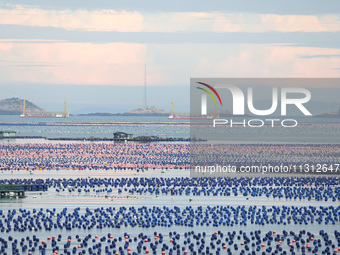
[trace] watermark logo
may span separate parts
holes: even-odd
[[[206,94],[202,94],[201,99],[201,114],[203,115],[207,115],[207,94],[211,97],[214,102],[215,106],[215,111],[217,107],[217,103],[215,99],[215,98],[211,92],[204,88],[198,87],[196,88],[199,89],[205,92],[206,92]],[[221,106],[222,106],[222,101],[219,94],[217,92],[213,87],[208,84],[201,82],[197,82],[197,83],[202,85],[210,89],[217,97],[219,101]]]
[[[207,118],[213,118],[213,127],[224,125],[231,126],[258,127],[269,126],[273,127],[277,124],[279,124],[283,127],[295,127],[299,124],[296,119],[287,119],[273,118],[269,116],[287,116],[287,110],[291,111],[299,115],[308,116],[312,116],[311,112],[307,109],[306,105],[311,99],[311,91],[305,88],[295,87],[276,87],[268,86],[265,88],[257,88],[241,86],[237,86],[231,83],[220,83],[212,85],[212,83],[208,84],[207,82],[196,81],[195,83],[202,86],[196,88],[202,91],[200,95],[200,108],[201,116]],[[229,115],[236,117],[248,117],[255,116],[258,118],[252,119],[244,119],[240,121],[239,119],[220,119],[217,108],[220,104],[220,112],[229,113]],[[261,89],[266,91],[266,95],[267,105],[260,107],[255,105],[259,99],[259,94],[261,95]],[[208,116],[208,99],[207,95],[209,95],[214,104],[215,110],[213,116]],[[228,98],[232,97],[226,101],[232,104],[231,112],[226,106],[222,104],[222,99]],[[260,116],[265,117],[264,119],[259,119]]]
[[[308,102],[309,102],[311,98],[311,94],[309,90],[304,88],[284,87],[280,89],[280,94],[278,88],[274,87],[272,90],[271,107],[268,109],[260,110],[255,108],[254,103],[253,88],[249,87],[247,89],[247,95],[245,96],[243,91],[239,87],[230,85],[217,85],[216,88],[220,90],[225,89],[229,90],[232,96],[233,105],[232,114],[240,116],[245,115],[245,102],[247,102],[248,109],[253,115],[262,116],[268,116],[273,114],[277,110],[279,103],[279,98],[281,103],[281,116],[287,116],[287,105],[294,105],[306,116],[312,116],[308,109],[303,105]],[[196,87],[206,93],[201,95],[201,115],[207,115],[207,94],[211,97],[214,102],[216,111],[217,103],[215,98],[209,90],[200,87]],[[222,101],[218,93],[215,88],[208,84],[201,82],[197,82],[197,83],[205,86],[211,90],[217,97],[222,107]],[[296,98],[288,95],[300,95]]]
[[[209,78],[199,77],[190,79],[190,174],[191,178],[202,177],[235,177],[239,175],[246,177],[267,175],[272,176],[279,174],[313,174],[330,174],[339,171],[339,158],[337,154],[340,142],[340,113],[339,108],[340,78]]]

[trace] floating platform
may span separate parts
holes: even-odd
[[[171,126],[176,125],[190,125],[190,122],[80,122],[61,122],[57,121],[59,122],[37,122],[33,123],[23,122],[0,122],[0,125],[9,126],[61,126],[99,126],[118,125],[167,125]]]
[[[44,111],[38,112],[34,112],[26,111],[26,100],[23,100],[23,111],[21,115],[19,116],[22,118],[69,118],[69,115],[67,111],[66,105],[66,101],[64,101],[64,112],[51,112],[43,110]]]
[[[33,192],[38,191],[36,192],[43,191],[47,191],[48,189],[48,185],[28,184],[22,184],[24,185],[18,184],[0,184],[0,198],[8,197],[12,196],[25,197],[25,192],[28,191]]]
[[[71,138],[65,137],[55,138],[51,138],[39,136],[17,136],[9,138],[4,138],[0,137],[0,141],[2,139],[31,139],[41,139],[53,141],[103,141],[122,142],[126,142],[124,141],[131,142],[184,142],[197,141],[199,140],[194,140],[189,138],[164,138],[152,139],[144,138],[137,137],[129,139],[124,139],[104,138],[98,138],[94,137],[84,138]],[[203,141],[204,140],[200,140],[199,141]]]

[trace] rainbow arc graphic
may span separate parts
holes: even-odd
[[[208,90],[209,88],[216,96],[218,99],[221,106],[222,106],[222,102],[220,96],[216,90],[210,85],[202,82],[197,82],[197,83],[206,87],[208,88],[207,90],[206,88],[198,87],[196,88],[199,89],[205,92],[211,97],[214,102],[215,106],[215,111],[214,116],[217,116],[217,102],[214,95]],[[206,96],[204,93],[202,96],[201,114],[203,115],[207,115],[207,103]]]

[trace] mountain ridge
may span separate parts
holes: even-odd
[[[9,98],[0,100],[0,114],[3,115],[18,115],[22,113],[23,111],[23,104],[24,100],[25,100],[26,110],[32,112],[45,112],[45,110],[32,102],[28,100],[15,97],[11,97],[13,98]]]

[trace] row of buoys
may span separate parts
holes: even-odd
[[[311,170],[309,172],[321,173],[328,172],[334,173],[340,171],[338,163],[340,146],[336,144],[287,144],[283,146],[279,144],[241,144],[195,145],[176,143],[142,144],[122,144],[100,143],[91,144],[75,143],[41,144],[0,144],[0,170],[32,170],[39,169],[58,170],[62,169],[83,170],[89,169],[93,170],[104,169],[109,170],[114,169],[118,170],[155,169],[189,169],[191,164],[204,166],[220,164],[238,167],[245,166],[295,166],[299,173],[306,173],[305,169],[300,171],[300,166],[308,165]]]
[[[130,195],[142,195],[146,194],[151,195],[172,195],[179,196],[184,195],[189,196],[224,196],[265,197],[269,198],[270,197],[279,199],[300,200],[330,201],[340,201],[340,189],[328,187],[327,189],[317,187],[309,188],[287,187],[279,187],[271,189],[265,188],[255,188],[245,187],[232,188],[228,187],[224,188],[218,187],[220,188],[213,187],[209,189],[205,187],[200,188],[180,187],[176,188],[171,186],[164,188],[157,187],[141,188],[117,189],[118,194],[127,193]],[[85,194],[96,193],[111,193],[115,190],[111,188],[95,189],[83,188],[77,188],[77,193],[85,192]],[[67,189],[64,188],[60,189],[56,189],[57,193],[68,190],[70,192],[75,191],[74,187]]]
[[[173,195],[178,196],[182,195],[193,196],[233,196],[256,197],[270,197],[278,199],[310,200],[323,201],[340,201],[340,177],[301,177],[297,178],[291,177],[273,177],[231,178],[182,178],[184,177],[170,178],[141,177],[139,178],[84,178],[68,179],[64,178],[32,179],[4,179],[0,180],[0,184],[33,185],[37,185],[44,187],[54,188],[56,192],[75,192],[88,194],[93,193],[108,193],[117,192],[118,194],[127,193],[130,195],[156,194],[154,195]]]
[[[190,164],[188,145],[178,144],[174,143],[168,144],[110,144],[106,143],[90,144],[79,144],[81,143],[69,144],[60,143],[56,144],[0,144],[0,170],[22,170],[49,169],[72,169],[76,170],[95,169],[114,169],[118,170],[133,169],[171,169],[176,168],[181,169],[188,168]]]
[[[191,162],[197,166],[213,166],[217,165],[226,166],[230,165],[239,168],[243,166],[287,166],[288,172],[297,173],[335,173],[339,171],[339,144],[252,144],[191,144]]]
[[[200,232],[190,231],[179,234],[175,231],[164,234],[156,232],[152,235],[141,233],[132,235],[125,233],[121,236],[115,236],[110,233],[101,237],[96,235],[94,239],[90,233],[82,237],[78,235],[74,237],[68,236],[65,240],[60,233],[57,238],[52,238],[47,237],[47,241],[41,240],[35,236],[17,239],[10,236],[7,238],[0,237],[0,253],[5,254],[10,253],[14,254],[21,253],[33,254],[37,253],[44,254],[52,252],[54,254],[62,253],[67,255],[74,254],[88,254],[95,255],[103,253],[112,255],[135,254],[194,254],[198,255],[211,254],[250,254],[290,254],[310,252],[312,254],[335,254],[340,253],[340,232],[336,230],[332,233],[321,230],[317,233],[312,233],[305,230],[301,230],[297,232],[291,231],[270,231],[266,233],[257,230],[248,232],[243,230],[230,232],[218,230],[213,232]]]
[[[224,188],[231,187],[242,188],[246,192],[250,192],[250,188],[256,188],[256,192],[261,191],[261,189],[267,190],[270,192],[274,192],[276,188],[289,187],[296,187],[305,190],[310,190],[306,188],[319,187],[321,191],[326,190],[329,188],[336,188],[340,186],[340,177],[333,176],[325,177],[258,177],[229,177],[211,178],[203,177],[199,178],[179,177],[170,177],[166,178],[160,177],[141,177],[129,178],[125,177],[113,178],[101,178],[97,177],[91,178],[90,176],[87,178],[58,178],[36,179],[31,178],[11,179],[1,179],[0,184],[28,184],[47,185],[50,187],[65,187],[69,186],[82,187],[96,187],[100,186],[107,187],[132,187],[136,188],[141,187],[188,187],[193,188],[198,187],[214,188],[219,187]]]
[[[59,211],[54,208],[52,209],[28,210],[26,209],[0,210],[0,232],[4,233],[32,231],[37,232],[42,230],[51,231],[57,229],[64,229],[68,231],[74,229],[79,229],[88,230],[97,228],[102,229],[108,228],[135,227],[147,228],[158,227],[167,227],[182,226],[191,227],[198,226],[213,227],[226,226],[234,226],[238,225],[245,226],[249,224],[254,225],[286,225],[290,224],[299,225],[318,224],[332,225],[339,224],[340,220],[340,206],[321,206],[317,207],[311,206],[273,206],[269,207],[263,206],[217,206],[197,207],[187,206],[183,208],[163,206],[164,207],[127,207],[123,206],[118,208],[112,207],[104,208],[102,207],[91,210],[87,208],[83,212],[79,207],[70,212],[65,208]]]

